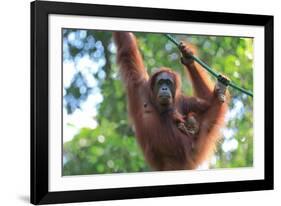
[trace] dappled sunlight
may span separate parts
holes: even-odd
[[[116,62],[116,47],[112,40],[112,32],[88,30],[64,29],[62,39],[63,55],[63,140],[64,144],[63,161],[63,175],[69,175],[102,173],[125,172],[135,172],[150,171],[137,144],[130,120],[128,118],[126,93],[125,93]],[[253,125],[252,108],[253,102],[251,98],[233,89],[229,89],[231,95],[230,108],[226,116],[226,124],[222,131],[222,137],[217,147],[217,151],[209,160],[204,162],[198,169],[203,170],[214,168],[225,168],[250,167],[253,163]],[[253,38],[203,36],[175,35],[177,39],[197,45],[199,57],[218,72],[225,75],[238,85],[249,90],[253,90]],[[144,58],[144,64],[150,74],[157,68],[164,66],[172,68],[181,75],[183,92],[192,95],[192,88],[189,80],[180,61],[180,54],[177,48],[161,34],[154,34],[136,33],[140,50]]]

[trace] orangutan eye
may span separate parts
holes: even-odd
[[[161,79],[158,81],[159,86],[160,85],[161,85],[165,83],[165,80]]]
[[[166,80],[166,84],[170,86],[174,85],[172,84],[174,83],[170,80]]]

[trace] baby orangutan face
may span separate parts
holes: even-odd
[[[196,114],[192,112],[185,117],[185,119],[186,119],[184,123],[182,122],[178,124],[178,128],[181,129],[179,130],[185,134],[188,134],[193,136],[197,134],[199,131],[200,127],[200,123]]]
[[[200,124],[198,120],[196,119],[196,115],[192,113],[190,114],[189,114],[186,121],[186,125],[187,129],[190,134],[194,135],[198,133],[200,128]]]

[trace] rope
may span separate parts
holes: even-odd
[[[191,58],[198,63],[206,70],[217,79],[220,81],[221,81],[222,77],[222,75],[216,72],[210,67],[205,63],[197,57],[193,55],[191,55]],[[249,96],[253,97],[253,93],[244,89],[239,86],[235,84],[231,81],[227,82],[221,82],[223,83],[228,86],[228,85],[233,88]],[[175,38],[168,34],[165,34],[166,37],[178,47],[179,47],[180,44]]]

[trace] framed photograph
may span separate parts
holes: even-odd
[[[247,191],[273,189],[273,16],[178,10],[70,3],[35,1],[31,3],[31,204],[42,204],[169,196]]]

